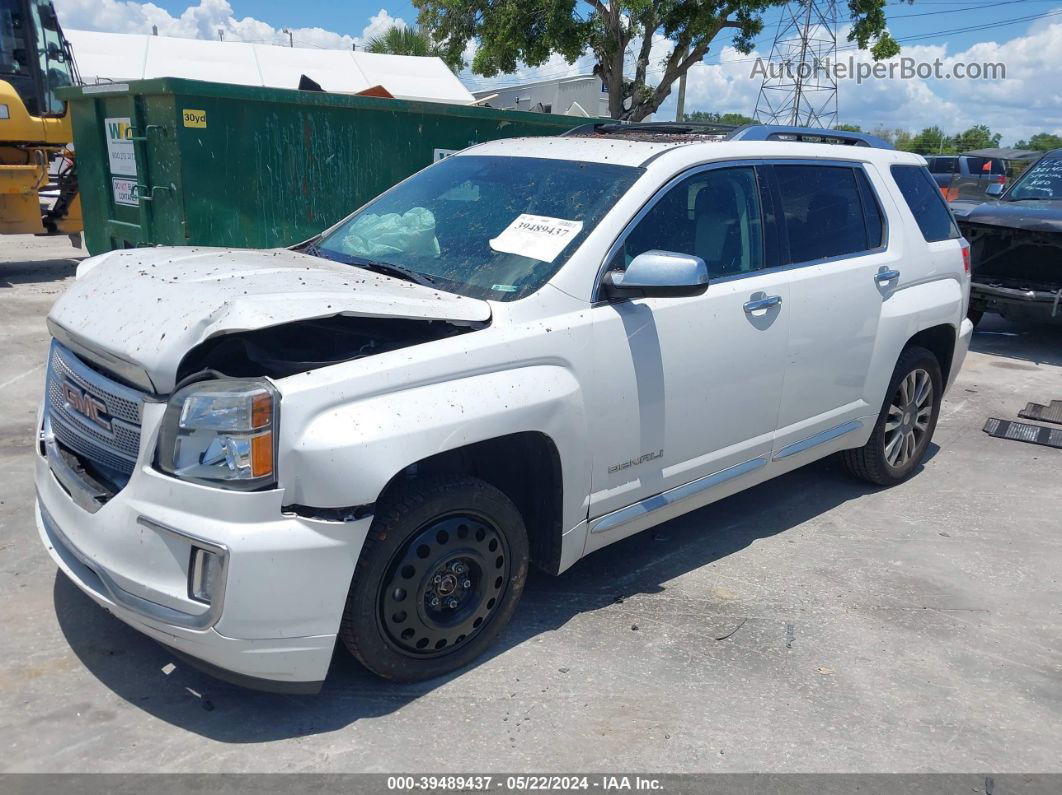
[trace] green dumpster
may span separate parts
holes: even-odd
[[[62,94],[71,104],[86,246],[90,253],[143,245],[198,245],[260,248],[290,245],[309,238],[407,176],[454,151],[482,141],[515,136],[556,135],[580,123],[564,116],[443,104],[233,85],[172,78],[158,78],[128,83],[68,88]]]

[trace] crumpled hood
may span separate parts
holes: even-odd
[[[952,208],[958,220],[963,222],[1005,227],[1030,231],[1055,232],[1062,232],[1062,200],[1035,200],[1033,201],[992,201],[975,204],[956,202],[952,203]]]
[[[137,385],[160,394],[171,392],[179,362],[189,350],[212,336],[337,315],[448,321],[464,325],[488,322],[492,313],[487,301],[463,297],[287,249],[253,250],[183,247],[119,250],[83,261],[76,281],[54,305],[47,319],[54,335]]]

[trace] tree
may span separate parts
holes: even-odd
[[[921,154],[957,154],[954,137],[948,136],[939,126],[933,126],[924,129],[911,139],[911,151]]]
[[[854,124],[837,124],[832,128],[835,130],[841,131],[858,132],[862,132],[861,126]]]
[[[1014,146],[1019,149],[1023,149],[1041,151],[1046,151],[1058,148],[1062,148],[1062,136],[1044,132],[1033,135],[1029,140],[1020,140]]]
[[[470,40],[477,40],[478,48],[472,62],[472,71],[488,77],[516,71],[519,65],[538,67],[556,52],[570,63],[589,53],[597,60],[593,72],[600,76],[607,90],[611,118],[638,121],[655,112],[668,96],[675,81],[704,58],[716,36],[726,29],[734,30],[733,46],[742,53],[751,53],[755,37],[763,30],[763,13],[769,8],[784,5],[787,0],[412,0],[419,12],[419,23],[432,32],[432,38],[452,57],[461,56]],[[852,26],[848,39],[864,49],[869,47],[876,59],[892,57],[900,48],[885,28],[885,0],[847,0]],[[654,48],[665,53],[662,58],[653,54]],[[633,66],[627,64],[628,52],[633,59]]]
[[[956,136],[954,146],[960,152],[998,147],[1002,138],[1001,134],[992,132],[986,125],[980,124],[970,128]]]
[[[740,126],[756,122],[753,118],[735,112],[719,113],[699,111],[684,114],[684,121],[704,122],[716,124]]]
[[[365,47],[365,51],[372,53],[442,58],[455,73],[465,67],[463,58],[459,53],[456,57],[432,40],[431,36],[424,29],[397,25],[393,25],[385,31],[371,38]]]

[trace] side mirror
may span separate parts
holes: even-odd
[[[604,284],[608,294],[614,296],[640,295],[646,297],[678,297],[702,294],[707,288],[709,281],[708,269],[702,258],[691,255],[659,250],[650,250],[636,256],[623,272],[611,271],[605,275]]]
[[[1005,186],[997,182],[989,185],[985,190],[985,194],[990,197],[999,197],[1005,191]]]

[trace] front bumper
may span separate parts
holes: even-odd
[[[145,429],[141,459],[127,486],[103,504],[87,509],[70,486],[58,480],[42,450],[36,455],[37,521],[40,537],[59,568],[88,596],[129,625],[177,651],[219,677],[267,689],[304,692],[316,690],[327,674],[349,585],[371,517],[349,522],[318,521],[282,512],[283,491],[240,493],[186,483],[162,474],[142,464],[156,434],[147,431],[161,419],[145,409]],[[223,556],[223,575],[210,605],[191,599],[188,588],[192,549],[198,546]]]
[[[971,304],[973,308],[996,313],[1015,320],[1028,320],[1042,322],[1062,323],[1062,289],[1055,291],[1006,287],[999,285],[975,282],[971,286]]]

